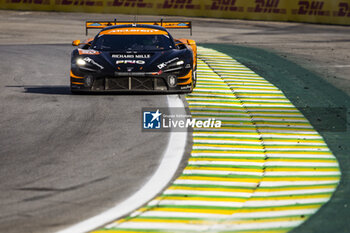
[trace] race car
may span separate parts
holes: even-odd
[[[191,29],[192,35],[192,26],[191,22],[165,22],[162,20],[159,22],[119,22],[115,21],[86,21],[86,34],[88,34],[88,29],[101,29],[97,35],[93,38],[88,39],[82,42],[78,40],[73,41],[73,45],[79,47],[73,50],[71,57],[70,86],[72,93],[91,92],[126,91],[145,91],[175,93],[191,92],[196,84],[197,54],[197,48],[194,40],[184,39],[174,39],[167,30],[167,28],[176,29]]]

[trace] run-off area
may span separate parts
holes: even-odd
[[[222,121],[222,128],[196,128],[193,133],[193,147],[188,164],[181,175],[159,196],[127,217],[116,221],[95,232],[199,232],[286,232],[296,227],[305,221],[330,199],[340,179],[340,172],[337,161],[322,138],[313,128],[309,122],[285,96],[281,90],[232,58],[215,50],[199,47],[199,53],[197,86],[193,93],[186,96],[192,116],[199,119],[214,118]]]

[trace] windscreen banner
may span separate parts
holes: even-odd
[[[74,12],[115,13],[139,15],[163,15],[186,16],[220,18],[260,20],[287,21],[333,24],[350,25],[350,0],[0,0],[0,9],[23,10],[56,11]]]

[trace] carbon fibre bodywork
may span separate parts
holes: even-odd
[[[72,93],[81,92],[136,91],[167,92],[173,93],[182,92],[191,92],[195,85],[196,79],[197,49],[194,41],[185,39],[175,40],[164,27],[151,25],[138,24],[111,26],[103,28],[94,38],[79,44],[78,48],[72,51],[71,60],[70,84]],[[167,43],[168,47],[160,49],[147,48],[116,49],[103,50],[99,45],[99,41],[103,38],[109,38],[117,34],[120,42],[126,42],[140,35],[161,35],[168,39]]]

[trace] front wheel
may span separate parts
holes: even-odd
[[[197,87],[196,86],[197,80],[197,72],[195,68],[192,72],[192,78],[193,88]]]

